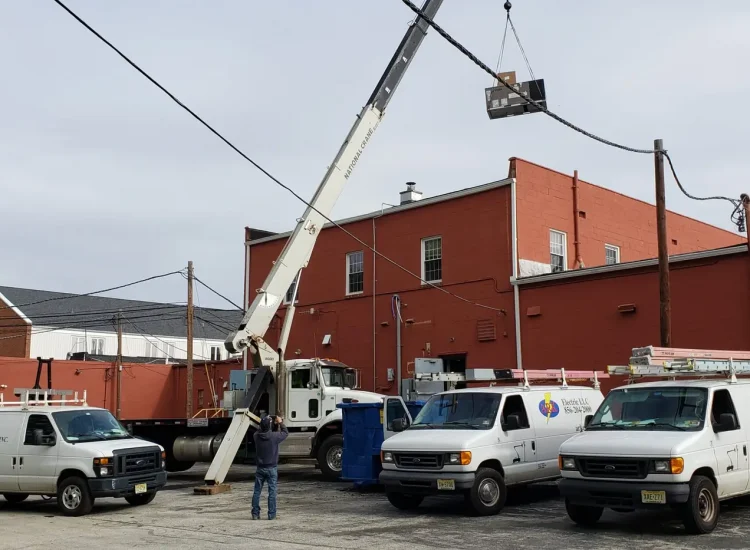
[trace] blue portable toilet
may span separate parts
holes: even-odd
[[[383,402],[378,403],[341,403],[336,406],[342,409],[343,440],[342,461],[342,480],[351,481],[358,486],[377,485],[380,472],[382,468],[380,457],[381,447],[384,439],[383,418]],[[407,409],[412,418],[416,417],[424,404],[422,401],[406,402]]]

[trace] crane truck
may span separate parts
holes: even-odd
[[[354,389],[355,370],[337,361],[318,359],[284,359],[284,351],[295,313],[295,300],[303,269],[307,266],[316,241],[335,204],[382,120],[387,106],[430,27],[420,15],[411,24],[366,104],[361,111],[311,200],[261,287],[248,308],[238,328],[226,338],[225,347],[231,353],[245,352],[252,361],[252,367],[246,369],[246,388],[225,432],[217,434],[204,426],[202,435],[182,435],[175,440],[172,452],[175,461],[184,463],[212,460],[205,478],[207,485],[221,485],[240,448],[249,444],[248,431],[258,427],[260,410],[284,416],[290,434],[280,449],[280,457],[315,458],[325,477],[336,480],[340,476],[343,445],[341,410],[335,406],[343,402],[380,402],[384,396]],[[276,350],[264,340],[265,334],[284,297],[293,284],[292,298],[286,310]],[[422,10],[427,17],[434,18],[443,0],[425,0]],[[225,423],[216,422],[215,425],[225,427]]]

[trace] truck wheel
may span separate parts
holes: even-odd
[[[578,505],[572,504],[567,498],[565,501],[566,510],[571,520],[577,524],[586,527],[593,527],[599,520],[603,513],[603,508],[601,507]]]
[[[400,510],[409,510],[416,509],[422,502],[424,497],[417,495],[413,495],[391,492],[387,492],[386,496],[389,502],[395,507]]]
[[[324,440],[320,446],[318,451],[317,458],[318,464],[325,479],[329,481],[339,481],[342,470],[343,438],[343,434],[333,434]]]
[[[466,495],[466,501],[469,511],[481,516],[496,515],[503,507],[507,497],[507,489],[502,475],[494,469],[488,468],[480,468],[476,474],[474,483],[472,487]]]
[[[691,480],[689,486],[689,497],[687,502],[682,509],[682,515],[683,523],[687,531],[692,534],[706,534],[712,532],[718,523],[719,511],[720,506],[715,485],[709,478],[702,476],[694,476]]]
[[[2,496],[11,504],[16,504],[20,503],[24,501],[28,498],[28,494],[10,493],[6,493]]]
[[[71,476],[61,481],[58,486],[57,497],[57,501],[58,507],[65,516],[82,516],[88,514],[91,510],[93,506],[94,500],[91,496],[86,481],[80,477],[76,476]]]
[[[154,492],[136,495],[132,495],[125,497],[126,502],[133,506],[140,506],[148,504],[152,502],[156,496],[156,490]]]
[[[195,464],[195,462],[186,462],[178,461],[174,459],[170,460],[169,455],[168,455],[165,466],[165,469],[169,472],[173,473],[178,472],[183,472],[188,470],[192,468]]]

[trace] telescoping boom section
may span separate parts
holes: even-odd
[[[608,373],[615,375],[626,375],[632,378],[651,377],[662,377],[675,378],[679,376],[695,377],[718,376],[726,376],[732,381],[736,381],[736,374],[750,374],[750,351],[709,350],[680,348],[663,348],[650,346],[641,348],[634,348],[628,366],[608,366]]]

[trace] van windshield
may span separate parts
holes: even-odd
[[[73,443],[100,440],[127,439],[132,437],[109,411],[103,410],[74,410],[57,412],[52,414],[61,434],[66,441]]]
[[[655,387],[651,388],[626,388],[610,392],[598,409],[586,430],[624,430],[689,431],[698,431],[703,428],[708,395],[706,388],[668,388]]]
[[[481,392],[473,393],[469,392],[465,393],[438,394],[429,399],[417,416],[409,429],[464,429],[487,430],[494,427],[501,398],[500,394]]]

